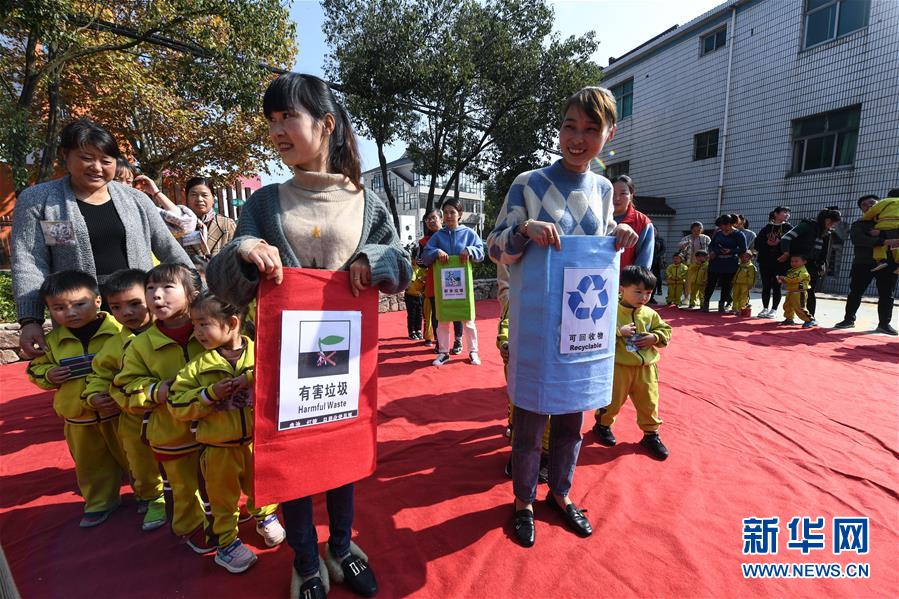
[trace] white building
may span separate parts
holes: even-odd
[[[756,231],[766,223],[769,211],[779,204],[792,207],[794,223],[828,206],[838,206],[844,216],[822,291],[846,292],[853,248],[846,238],[849,224],[860,216],[855,200],[867,193],[882,195],[899,184],[899,0],[731,0],[682,26],[674,27],[617,59],[610,59],[602,84],[612,90],[618,100],[619,130],[600,156],[611,175],[627,172],[636,182],[638,194],[663,197],[676,212],[668,231],[661,231],[669,248],[684,234],[693,220],[700,220],[712,229],[715,216],[723,212],[744,214]]]

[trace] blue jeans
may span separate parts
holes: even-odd
[[[535,413],[515,406],[512,419],[512,467],[513,489],[516,498],[525,503],[534,503],[536,496],[542,446],[542,438],[546,425],[548,416]],[[570,490],[582,440],[581,430],[583,422],[583,412],[553,415],[550,421],[549,460],[549,475],[548,484],[551,492],[561,496],[567,496]]]
[[[306,577],[316,574],[319,569],[318,539],[313,519],[312,497],[305,497],[281,503],[288,543],[295,552],[294,567],[301,576]],[[352,483],[325,492],[329,519],[330,536],[328,542],[332,554],[337,557],[347,555],[349,551],[354,513],[354,484]]]

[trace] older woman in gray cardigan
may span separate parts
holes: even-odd
[[[38,291],[46,276],[62,270],[79,270],[91,274],[101,282],[119,268],[151,269],[154,255],[162,262],[179,263],[194,268],[188,256],[168,230],[151,200],[143,193],[113,181],[119,149],[111,135],[95,123],[83,119],[66,125],[62,133],[60,145],[68,175],[60,179],[36,185],[25,190],[17,198],[13,219],[12,240],[12,281],[21,330],[20,347],[30,358],[46,351],[42,328],[44,307]]]

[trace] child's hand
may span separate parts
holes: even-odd
[[[634,342],[635,345],[640,349],[645,349],[655,345],[658,343],[658,338],[655,334],[651,333],[643,333],[638,336]]]
[[[779,283],[783,283],[786,277],[779,275],[777,277],[776,275],[776,279]]]
[[[448,261],[449,257],[447,253],[442,250],[438,249],[437,252],[437,260],[442,263],[446,263]]]
[[[49,382],[55,385],[59,385],[68,380],[70,373],[70,368],[66,366],[59,366],[51,369],[46,373],[46,377]]]
[[[460,261],[463,265],[467,263],[469,258],[469,254],[467,248],[462,250],[460,254]]]
[[[499,347],[501,357],[504,361],[509,359],[509,346],[508,342],[503,342]]]
[[[234,386],[233,390],[236,391],[245,390],[249,390],[251,387],[246,374],[243,374],[239,376],[232,379]]]
[[[158,387],[156,392],[157,404],[164,404],[168,401],[170,387],[173,381],[171,380],[167,380],[161,382]]]
[[[119,407],[109,394],[110,393],[102,392],[103,393],[98,393],[89,398],[89,403],[97,410],[106,413],[116,413],[120,411]]]
[[[626,338],[632,336],[636,334],[636,325],[633,323],[631,323],[620,327],[619,331],[622,336]]]
[[[228,398],[234,391],[234,383],[236,379],[232,378],[224,379],[214,384],[212,388],[213,393],[217,399],[222,400]]]

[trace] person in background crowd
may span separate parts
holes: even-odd
[[[611,180],[614,191],[613,201],[615,223],[628,225],[638,234],[639,238],[635,246],[624,250],[621,255],[620,269],[630,265],[636,265],[650,268],[654,258],[654,251],[655,229],[649,217],[636,209],[633,204],[635,193],[635,183],[628,175],[619,175]]]
[[[660,236],[656,235],[654,241],[653,257],[651,271],[658,281],[652,298],[650,298],[649,304],[653,305],[657,304],[654,295],[661,295],[663,291],[661,272],[667,266],[664,262],[665,244],[663,240]]]
[[[701,311],[709,312],[709,302],[719,281],[721,285],[721,292],[719,300],[718,311],[723,312],[727,311],[731,304],[731,289],[733,277],[737,270],[739,262],[739,256],[746,251],[746,237],[734,229],[733,224],[737,215],[725,214],[718,217],[715,222],[718,229],[709,246],[709,258],[708,277]]]
[[[744,236],[746,240],[747,248],[752,250],[757,235],[749,229],[749,221],[741,213],[736,215],[737,222],[735,224],[734,228],[741,232]]]
[[[159,260],[193,267],[188,256],[168,231],[155,206],[143,193],[113,181],[121,153],[115,139],[101,126],[87,119],[70,122],[60,134],[60,150],[68,174],[64,177],[30,187],[20,194],[15,206],[11,239],[12,253],[12,280],[19,321],[21,325],[20,346],[27,357],[34,357],[48,351],[42,328],[44,308],[39,292],[40,285],[50,274],[63,270],[80,270],[96,278],[102,286],[109,274],[124,268],[151,269],[154,254]]]
[[[698,221],[694,221],[690,227],[690,234],[682,238],[678,244],[678,249],[684,257],[684,263],[689,265],[695,262],[694,258],[697,251],[704,251],[708,256],[708,247],[711,241],[708,235],[703,234],[703,224]],[[691,281],[688,280],[685,291],[688,297],[692,297],[694,294]]]
[[[834,226],[842,220],[841,213],[833,206],[820,211],[815,219],[804,219],[795,228],[783,235],[781,239],[780,246],[782,252],[781,259],[786,260],[793,255],[805,256],[807,260],[806,267],[810,277],[810,282],[808,291],[807,310],[813,316],[815,315],[816,301],[815,293],[819,280],[825,273],[832,243],[831,235]]]
[[[854,246],[854,255],[850,275],[850,290],[847,298],[844,318],[833,327],[839,329],[849,329],[855,326],[856,316],[863,294],[873,279],[876,283],[878,294],[878,320],[877,332],[895,336],[899,334],[891,324],[895,288],[898,276],[886,268],[875,272],[870,271],[875,263],[872,253],[873,247],[884,246],[891,248],[899,248],[899,231],[894,231],[891,239],[886,232],[874,228],[874,222],[858,219],[850,227],[850,238]],[[879,198],[875,195],[865,195],[858,199],[857,204],[863,215],[876,204]]]
[[[147,194],[159,209],[160,215],[168,226],[173,235],[178,238],[195,229],[197,221],[196,216],[185,206],[176,205],[161,191],[153,180],[144,175],[139,175],[135,167],[125,159],[119,158],[117,162],[116,176],[114,180],[124,185],[133,187]]]
[[[776,277],[784,275],[788,267],[788,262],[782,256],[780,245],[781,238],[793,228],[788,222],[792,210],[785,206],[777,206],[769,215],[769,222],[763,227],[755,238],[754,247],[757,253],[760,280],[762,285],[762,302],[763,308],[756,316],[763,318],[774,319],[781,300],[781,286]]]
[[[215,190],[210,179],[203,177],[193,177],[186,183],[187,205],[196,215],[198,219],[197,230],[199,244],[187,243],[187,236],[183,242],[189,255],[200,255],[207,259],[219,253],[223,247],[229,243],[234,236],[237,222],[218,213],[213,209],[216,201]]]

